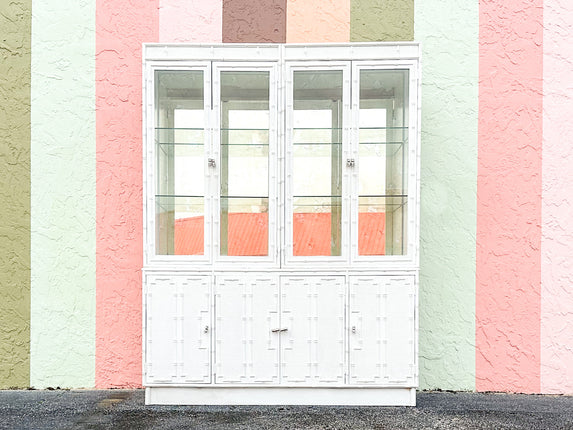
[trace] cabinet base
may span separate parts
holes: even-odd
[[[412,388],[322,388],[310,387],[171,387],[147,387],[145,391],[145,405],[337,405],[360,406],[416,406],[416,390]]]

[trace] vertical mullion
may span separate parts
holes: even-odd
[[[285,223],[285,247],[286,251],[285,260],[293,258],[294,254],[293,237],[294,226],[293,225],[293,186],[292,182],[293,164],[293,117],[294,101],[293,90],[294,82],[293,75],[294,73],[293,68],[285,64],[286,73],[285,80],[285,177],[285,207],[284,211]]]
[[[330,195],[331,209],[331,255],[337,255],[342,254],[341,249],[341,237],[342,223],[341,216],[343,201],[342,193],[343,189],[342,184],[343,180],[341,176],[343,175],[342,168],[342,148],[343,138],[342,140],[344,119],[340,122],[341,100],[332,100],[332,143],[330,148],[331,152],[331,190]],[[340,197],[340,206],[337,205],[337,201]],[[342,95],[344,98],[344,90]]]
[[[220,72],[218,64],[212,64],[212,71],[211,75],[213,79],[211,83],[212,92],[211,99],[211,123],[213,127],[211,135],[213,139],[212,144],[212,157],[216,163],[214,168],[210,167],[210,172],[214,169],[214,173],[210,176],[212,179],[210,189],[213,201],[212,228],[212,234],[213,246],[212,253],[214,260],[219,259],[220,253],[220,178],[219,171],[220,167],[219,163],[220,159],[221,128],[219,110],[220,112]]]
[[[348,152],[350,157],[356,161],[355,167],[349,176],[350,207],[349,216],[350,222],[349,243],[351,248],[350,253],[350,261],[353,262],[358,256],[358,193],[359,189],[358,182],[358,173],[360,168],[359,149],[359,139],[358,124],[359,118],[360,70],[358,64],[352,62],[351,75],[351,110],[350,139]]]
[[[278,81],[279,75],[277,65],[274,63],[269,72],[269,109],[268,154],[267,158],[268,168],[268,193],[267,197],[268,201],[268,221],[267,225],[268,231],[268,255],[272,260],[276,262],[277,258],[276,252],[278,248],[277,209],[278,183],[280,179],[280,173],[278,170],[278,116],[279,106]]]
[[[203,101],[204,111],[204,158],[203,162],[204,176],[204,256],[209,262],[213,262],[213,235],[212,228],[213,222],[212,218],[213,214],[213,195],[212,190],[213,174],[207,160],[212,155],[212,144],[213,140],[212,131],[212,104],[213,100],[212,95],[212,69],[211,64],[209,61],[203,69],[204,75]]]
[[[219,98],[220,108],[217,113],[220,119],[220,156],[219,160],[220,168],[219,172],[220,176],[219,199],[220,197],[220,212],[219,216],[220,220],[220,251],[219,255],[228,255],[228,224],[229,186],[228,182],[229,176],[229,133],[228,110],[228,103]],[[222,204],[223,200],[226,196],[225,205]]]
[[[341,129],[342,137],[341,142],[342,158],[340,167],[342,171],[342,209],[341,226],[342,244],[341,255],[348,264],[351,260],[350,254],[352,237],[350,229],[351,213],[351,197],[352,193],[351,182],[351,177],[356,170],[356,166],[347,168],[345,159],[351,158],[356,159],[353,155],[352,150],[350,136],[351,138],[351,97],[352,93],[351,88],[352,85],[351,62],[346,62],[343,66],[342,70],[343,74],[342,105],[342,120]]]

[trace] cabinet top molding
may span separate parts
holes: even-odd
[[[391,60],[419,60],[421,51],[421,44],[414,42],[374,42],[370,43],[320,44],[143,44],[144,61],[186,60],[243,61],[248,57],[248,61],[279,61],[330,60],[378,60],[382,59]]]

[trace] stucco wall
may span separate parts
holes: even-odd
[[[141,44],[147,42],[324,42],[416,40],[422,43],[422,153],[420,327],[420,388],[573,393],[573,266],[571,154],[572,71],[573,7],[560,0],[463,1],[423,0],[392,1],[370,0],[146,0],[138,2],[123,0],[4,1],[0,6],[0,199],[11,204],[0,205],[0,386],[130,387],[141,384],[141,313],[142,219]]]
[[[31,291],[31,385],[37,388],[53,386],[93,387],[95,382],[95,179],[95,80],[94,41],[95,4],[87,0],[61,0],[57,2],[33,1],[32,64],[32,217],[31,254],[32,268]]]
[[[478,2],[448,2],[428,0],[416,3],[415,35],[422,43],[422,103],[421,204],[420,339],[420,368],[421,388],[433,388],[473,390],[475,386],[475,344],[474,340],[475,294],[476,199],[478,84]]]
[[[539,392],[540,343],[541,179],[542,132],[543,20],[543,0],[511,0],[504,3],[480,1],[480,87],[476,278],[476,339],[478,351],[476,355],[477,385],[478,390],[505,390],[525,392]]]
[[[350,41],[406,41],[414,39],[414,20],[415,0],[352,0],[350,9],[351,13]],[[422,7],[426,6],[424,1],[418,3]]]
[[[543,104],[542,197],[541,294],[541,391],[547,393],[573,392],[573,181],[573,144],[573,123],[570,116],[573,111],[573,27],[573,3],[556,0],[544,0],[543,67]]]
[[[0,203],[0,388],[29,386],[30,289],[30,77],[31,73],[30,62],[31,0],[0,2]]]
[[[141,320],[141,270],[143,263],[142,128],[142,42],[158,42],[158,0],[133,3],[122,0],[96,0],[96,45],[95,49],[96,81],[96,189],[97,197],[95,218],[96,229],[96,386],[101,388],[114,387],[132,387],[141,385]]]
[[[260,0],[256,2],[249,0],[223,0],[222,16],[223,14],[222,24],[223,42],[236,43],[282,43],[286,42],[286,0]]]

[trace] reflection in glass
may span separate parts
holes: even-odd
[[[293,158],[292,189],[294,197],[293,208],[293,256],[341,256],[342,180],[342,94],[343,72],[338,71],[294,71],[293,100],[294,105],[292,138],[293,146]]]
[[[156,192],[156,254],[161,255],[204,255],[204,249],[204,126],[204,106],[203,71],[155,71],[156,104],[155,123],[156,168],[157,175]]]
[[[225,214],[226,228],[226,255],[239,256],[268,256],[268,198],[262,198],[238,197],[234,196],[232,197],[221,197],[221,212]]]
[[[221,148],[220,171],[221,182],[220,193],[220,256],[268,256],[269,164],[269,71],[221,71]]]
[[[408,70],[360,70],[359,130],[359,191],[358,214],[358,247],[359,255],[402,255],[406,253],[407,186],[406,181],[407,130],[408,118],[407,92]]]

